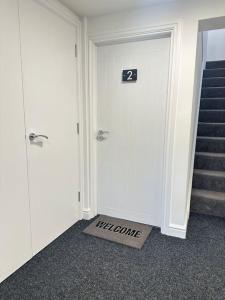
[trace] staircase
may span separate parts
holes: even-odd
[[[203,77],[201,98],[199,116],[194,170],[193,179],[192,190],[191,211],[203,214],[225,217],[225,61],[211,61],[206,63],[206,69],[204,70]]]

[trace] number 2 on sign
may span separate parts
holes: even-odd
[[[129,75],[127,79],[128,80],[132,80],[132,77],[133,73],[130,69],[127,73]]]

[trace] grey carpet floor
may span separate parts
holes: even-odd
[[[87,221],[80,221],[0,285],[0,299],[4,300],[67,299],[110,299],[130,299],[172,299],[176,300],[183,299],[225,299],[225,219],[198,215],[191,215],[188,230],[188,235],[186,240],[169,237],[161,235],[159,229],[154,228],[141,251],[83,234],[82,230],[90,223]]]

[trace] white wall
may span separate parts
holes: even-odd
[[[201,32],[202,36],[201,34],[202,44],[202,48],[203,68],[205,68],[207,60],[207,53],[208,37],[208,31],[205,31]]]
[[[204,32],[199,32],[198,35],[197,45],[196,58],[195,74],[194,87],[192,117],[191,125],[190,146],[190,152],[189,163],[188,176],[189,180],[188,185],[188,189],[187,198],[191,198],[192,185],[193,173],[195,153],[196,142],[198,123],[199,109],[200,103],[201,91],[203,72],[204,67],[205,69],[206,55],[206,48],[207,44],[204,42],[207,42],[207,37]]]
[[[88,19],[88,33],[89,37],[106,33],[141,27],[163,25],[171,23],[178,23],[180,31],[180,37],[179,42],[181,47],[179,60],[178,97],[176,112],[174,115],[175,129],[173,152],[173,158],[171,170],[171,193],[172,203],[170,211],[169,226],[178,230],[186,231],[189,210],[190,198],[189,184],[192,171],[193,131],[193,113],[196,108],[194,93],[195,81],[195,70],[197,42],[199,21],[203,19],[208,19],[217,17],[221,17],[225,15],[225,9],[224,1],[218,0],[190,0],[188,1],[179,1],[167,4],[156,5],[146,8],[98,17],[93,17]],[[203,24],[204,31],[208,24],[208,21]],[[220,19],[225,28],[225,21]]]
[[[225,29],[221,29],[219,30],[214,30],[208,31],[207,53],[207,59],[208,61],[221,60],[225,60]]]

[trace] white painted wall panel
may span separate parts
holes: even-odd
[[[187,224],[188,214],[188,208],[190,200],[189,190],[190,172],[189,173],[192,151],[192,141],[193,137],[192,130],[192,124],[193,120],[192,113],[195,105],[194,100],[195,72],[198,30],[199,21],[203,19],[209,19],[224,16],[224,1],[218,0],[213,1],[209,0],[191,0],[187,1],[179,1],[167,4],[154,5],[148,8],[134,10],[98,17],[93,17],[88,19],[88,31],[89,37],[99,35],[137,28],[163,25],[173,23],[179,24],[180,34],[180,53],[178,87],[179,92],[174,116],[175,128],[173,152],[173,158],[171,172],[171,182],[170,182],[172,194],[171,196],[172,200],[169,221],[171,228],[175,228],[185,230]],[[214,21],[214,27],[225,25],[224,19],[220,19],[219,22]],[[210,23],[207,21],[205,27]]]
[[[208,32],[207,53],[207,59],[208,61],[225,60],[225,29],[221,29],[219,30],[212,30]]]
[[[204,40],[205,38],[207,42],[207,35],[204,39],[205,34],[201,31],[198,35],[197,49],[196,58],[195,80],[194,91],[194,95],[192,112],[191,133],[191,142],[189,160],[188,179],[189,177],[188,188],[188,197],[191,197],[192,185],[193,174],[194,162],[195,153],[196,141],[197,133],[198,121],[199,111],[201,92],[203,70],[205,66],[206,46]],[[188,212],[189,211],[189,207],[187,207]]]

